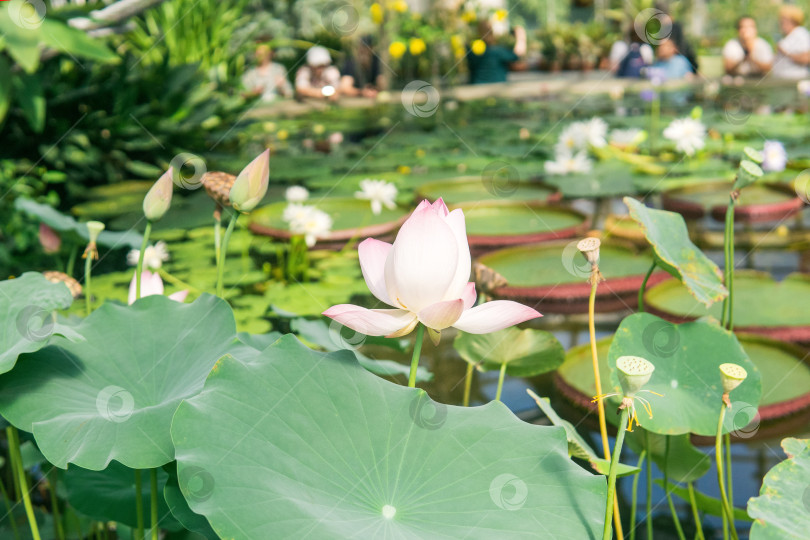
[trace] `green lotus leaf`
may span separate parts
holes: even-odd
[[[638,405],[638,415],[642,426],[650,432],[669,435],[691,433],[713,437],[716,433],[723,392],[719,367],[722,363],[733,363],[743,366],[749,374],[742,384],[730,394],[732,405],[736,405],[727,415],[724,432],[742,429],[743,414],[735,414],[744,410],[757,410],[762,393],[760,372],[747,355],[734,335],[713,322],[703,320],[676,325],[647,313],[636,313],[624,319],[615,334],[608,353],[608,362],[611,369],[610,383],[616,392],[621,392],[615,364],[620,355],[640,356],[651,362],[656,368],[644,389],[661,395],[641,391],[639,396],[649,401],[653,415],[651,419]]]
[[[90,470],[103,470],[114,459],[129,467],[143,469],[161,466],[173,460],[174,450],[169,433],[171,418],[181,400],[197,393],[214,364],[237,341],[233,313],[225,301],[205,294],[193,303],[182,304],[161,296],[144,297],[130,307],[107,303],[92,313],[75,329],[86,341],[73,343],[63,338],[52,339],[52,345],[26,356],[16,369],[0,378],[0,413],[18,428],[32,432],[41,451],[51,463],[65,469],[69,462]]]
[[[546,331],[531,329],[520,330],[514,326],[506,329],[486,334],[471,334],[460,332],[454,340],[454,348],[467,363],[478,365],[484,371],[499,370],[502,364],[506,364],[506,371],[509,375],[521,377],[533,376],[555,370],[563,363],[565,352],[562,346],[553,334]]]
[[[792,438],[782,440],[782,447],[788,455],[788,459],[776,465],[765,475],[759,496],[748,500],[748,513],[756,520],[751,530],[750,540],[806,540],[810,522],[810,513],[808,509],[810,498],[810,489],[807,482],[810,477],[810,439],[799,440]]]
[[[623,200],[630,210],[630,216],[642,226],[646,237],[654,249],[656,264],[684,283],[692,295],[707,307],[727,296],[728,292],[723,283],[721,270],[690,240],[686,224],[681,215],[673,212],[648,208],[643,203],[626,196]]]
[[[523,424],[498,401],[476,408],[461,408],[433,402],[424,391],[398,386],[367,372],[346,352],[324,354],[311,350],[287,335],[247,363],[227,355],[217,363],[201,393],[180,405],[172,425],[172,437],[177,448],[179,484],[192,510],[205,516],[221,537],[247,539],[294,537],[333,538],[362,535],[369,538],[482,537],[536,538],[540,530],[544,538],[596,538],[602,527],[606,486],[603,478],[591,475],[569,461],[564,429]]]
[[[168,470],[168,478],[163,489],[163,493],[165,501],[174,518],[178,521],[188,530],[198,534],[210,540],[218,540],[219,538],[213,530],[205,517],[195,513],[189,508],[188,504],[179,487],[178,479],[175,465],[171,464],[166,466]],[[206,477],[200,477],[191,481],[204,481]]]

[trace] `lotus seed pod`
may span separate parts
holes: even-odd
[[[88,221],[86,224],[88,230],[89,238],[89,243],[94,244],[96,243],[99,235],[105,228],[105,224],[101,222],[97,221]]]
[[[234,208],[239,211],[245,213],[252,211],[265,195],[267,191],[269,182],[269,150],[266,150],[256,158],[241,171],[234,182],[229,194],[230,200]]]
[[[173,190],[173,178],[174,172],[171,166],[155,183],[150,189],[143,201],[143,212],[148,221],[156,221],[162,218],[169,209],[171,202]]]
[[[630,397],[634,396],[650,379],[655,367],[652,363],[642,357],[632,356],[620,356],[616,362],[616,367],[618,371],[620,383],[625,396]]]
[[[599,261],[600,249],[601,241],[597,238],[593,237],[589,237],[581,240],[577,243],[577,248],[591,265],[597,265]]]
[[[741,366],[731,363],[724,363],[719,366],[721,374],[724,394],[727,394],[736,388],[744,381],[747,376],[747,371]]]
[[[765,158],[762,153],[750,147],[745,147],[743,151],[745,155],[745,157],[757,164],[761,164]]]

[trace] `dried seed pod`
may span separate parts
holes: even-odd
[[[82,287],[78,281],[72,277],[64,273],[57,271],[47,271],[42,274],[47,280],[53,283],[63,282],[68,287],[74,299],[79,297],[82,292]]]

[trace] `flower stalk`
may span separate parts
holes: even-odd
[[[102,223],[97,221],[90,221],[86,224],[88,231],[89,239],[88,244],[83,254],[85,261],[85,284],[84,288],[86,307],[86,315],[90,314],[92,310],[91,303],[92,298],[91,289],[91,280],[92,260],[98,260],[97,238],[106,226]]]
[[[11,460],[11,464],[14,469],[14,473],[20,488],[20,492],[31,531],[33,540],[40,540],[40,535],[31,500],[20,450],[20,444],[19,433],[15,426],[9,425],[6,429],[8,443]]]
[[[221,253],[218,261],[216,293],[220,298],[224,298],[224,273],[225,261],[227,257],[227,250],[229,242],[239,216],[239,212],[232,212],[222,243]]]
[[[614,510],[617,469],[625,435],[628,427],[629,409],[623,401],[620,407],[621,415],[615,445],[610,464],[608,479],[608,487],[607,500],[603,533],[603,540],[612,540],[612,517]]]
[[[417,370],[421,354],[421,350],[423,342],[425,327],[423,324],[419,324],[417,330],[416,338],[410,367],[408,387],[415,388]]]
[[[148,219],[145,227],[141,249],[138,256],[138,261],[136,267],[136,300],[141,298],[141,283],[144,258],[148,243],[149,237],[151,233],[152,222]]]

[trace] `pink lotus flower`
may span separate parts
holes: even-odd
[[[145,269],[141,275],[141,298],[152,295],[164,295],[164,285],[160,276],[157,272],[153,273]],[[136,301],[136,281],[134,273],[129,287],[128,304],[130,305]],[[189,290],[183,290],[169,295],[169,299],[182,303],[188,295]]]
[[[45,253],[48,254],[58,253],[61,246],[61,239],[58,233],[44,223],[40,223],[39,230],[39,241]]]
[[[477,297],[474,283],[470,281],[471,259],[466,234],[465,220],[461,208],[450,212],[440,199],[431,205],[428,201],[423,201],[401,228],[393,244],[369,238],[361,243],[358,250],[363,276],[372,294],[378,299],[395,309],[369,309],[349,304],[336,305],[326,310],[323,314],[352,329],[366,335],[396,337],[407,335],[421,322],[427,327],[434,342],[438,341],[441,330],[452,326],[467,333],[480,334],[492,332],[541,316],[536,310],[512,301],[492,301],[473,308]]]

